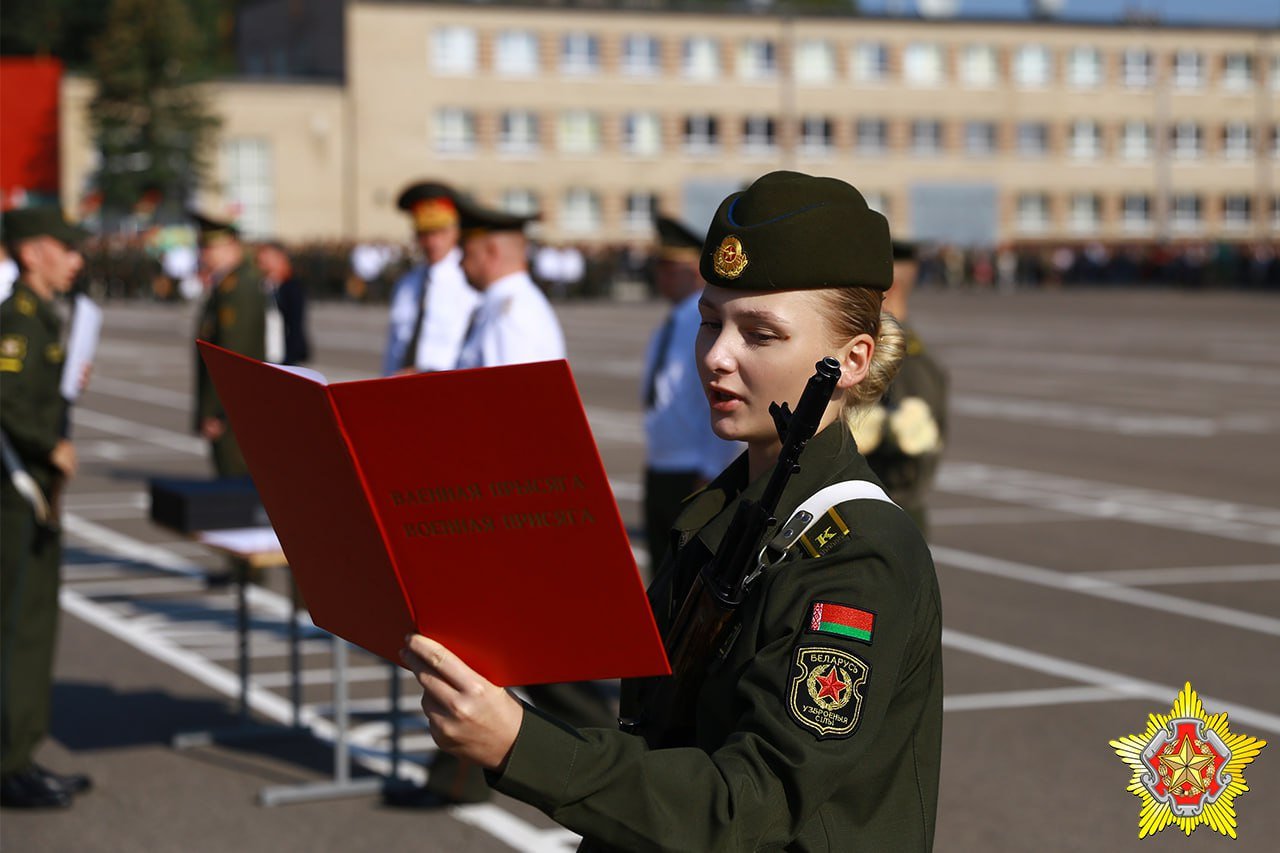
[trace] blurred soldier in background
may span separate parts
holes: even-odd
[[[0,484],[0,802],[7,807],[66,807],[74,795],[90,788],[88,776],[56,774],[35,763],[33,754],[48,730],[59,603],[61,536],[58,493],[77,468],[76,449],[65,436],[67,405],[60,388],[64,358],[61,321],[53,306],[55,296],[68,292],[84,261],[76,247],[84,235],[53,208],[32,208],[4,213],[3,238],[20,271],[11,296],[0,307],[0,423],[3,439],[4,474]]]
[[[893,315],[902,327],[906,344],[900,369],[878,405],[864,415],[855,434],[858,447],[892,499],[912,517],[923,533],[928,534],[925,497],[934,480],[946,438],[948,378],[945,371],[926,349],[924,343],[908,324],[909,304],[917,273],[917,247],[912,243],[893,241],[894,277],[892,286],[884,297],[883,310]]]
[[[291,260],[283,244],[273,241],[259,246],[256,256],[257,265],[262,274],[270,299],[266,330],[266,345],[267,361],[290,365],[302,364],[312,358],[306,321],[306,305],[307,297],[305,284],[296,274]]]
[[[418,181],[403,190],[396,205],[410,215],[423,259],[406,273],[394,286],[390,300],[390,324],[382,371],[386,375],[403,372],[439,371],[453,369],[474,309],[480,298],[468,285],[460,269],[461,251],[458,245],[459,236],[457,198],[452,189],[440,183]]]
[[[660,216],[654,220],[658,236],[656,282],[659,295],[673,305],[667,319],[651,339],[647,353],[643,399],[645,407],[646,459],[644,508],[650,567],[655,568],[663,561],[673,523],[683,507],[684,499],[717,476],[743,449],[742,444],[719,439],[711,430],[706,397],[695,363],[694,347],[701,320],[698,304],[704,283],[698,270],[703,238],[672,218]]]
[[[258,360],[265,360],[266,298],[258,272],[246,258],[238,230],[234,224],[192,213],[198,232],[201,272],[207,292],[197,328],[198,338]],[[214,466],[219,477],[248,476],[248,469],[205,366],[196,353],[196,431],[211,444]]]

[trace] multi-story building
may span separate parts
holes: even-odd
[[[357,237],[397,237],[405,226],[391,203],[400,187],[413,177],[442,176],[495,206],[542,211],[544,236],[555,241],[616,242],[647,238],[655,207],[704,222],[722,195],[771,169],[788,168],[850,179],[888,216],[896,235],[979,243],[1029,240],[1274,239],[1280,230],[1280,32],[1275,29],[1022,21],[900,19],[839,14],[783,16],[749,3],[727,12],[668,10],[668,4],[467,2],[347,0],[340,27],[345,54],[333,86],[342,92],[334,145],[344,160],[333,192],[337,233]],[[272,230],[295,236],[289,197],[304,188],[284,185],[285,147],[264,127],[254,130],[274,165],[254,179],[273,182]],[[231,181],[222,190],[233,199],[252,191]],[[244,145],[228,122],[224,145]],[[245,66],[270,70],[272,62],[249,58]]]

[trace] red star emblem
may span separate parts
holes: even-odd
[[[837,668],[833,664],[826,676],[818,675],[814,678],[822,687],[816,698],[818,700],[829,697],[834,701],[839,701],[842,692],[849,686],[840,680]]]

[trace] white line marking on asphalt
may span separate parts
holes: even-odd
[[[1131,677],[1123,674],[1031,651],[944,627],[942,634],[943,646],[1053,676],[1111,690],[1138,698],[1151,699],[1166,703],[1176,696],[1182,685],[1164,685]],[[1275,733],[1280,733],[1280,715],[1274,714],[1219,698],[1200,694],[1203,704],[1215,712],[1226,711],[1233,722]]]
[[[1165,612],[1186,618],[1217,623],[1238,629],[1280,637],[1280,619],[1171,595],[1127,587],[1099,577],[1052,570],[941,546],[930,546],[935,560],[942,565],[1109,600],[1128,605]]]
[[[1031,508],[980,507],[976,508],[950,508],[930,509],[928,517],[930,526],[962,526],[992,524],[1022,524],[1069,521],[1079,522],[1078,516],[1057,511]]]
[[[143,441],[185,454],[205,455],[209,452],[207,443],[194,435],[147,425],[131,420],[88,409],[82,406],[72,407],[72,420],[76,427],[91,429],[132,438]]]
[[[954,396],[950,406],[952,412],[974,418],[999,420],[1115,434],[1152,437],[1169,436],[1197,438],[1211,438],[1226,432],[1270,432],[1270,425],[1263,420],[1247,422],[1238,419],[1212,418],[1171,414],[1144,413],[1137,411],[1054,401],[965,394]]]
[[[1119,700],[1135,698],[1132,693],[1119,691],[1113,687],[1061,687],[1055,688],[949,695],[944,697],[943,708],[945,712],[957,712],[1003,708],[1021,708]]]
[[[1004,368],[1013,365],[1020,369],[1046,368],[1052,371],[1074,370],[1112,374],[1122,373],[1177,377],[1218,382],[1237,382],[1252,385],[1280,385],[1280,375],[1270,367],[1190,361],[1174,361],[1162,358],[1143,358],[1130,355],[1122,359],[1109,355],[1092,355],[1066,352],[1024,351],[1012,356],[1007,349],[980,349],[965,347],[949,351],[946,358],[954,364],[997,364]]]
[[[472,805],[450,807],[449,812],[459,820],[487,832],[518,850],[528,853],[568,853],[575,849],[580,839],[573,833],[560,827],[544,829],[537,828],[495,805],[485,803]]]
[[[1128,586],[1142,586],[1211,583],[1225,583],[1280,581],[1280,564],[1249,565],[1119,570],[1087,573],[1085,576]]]

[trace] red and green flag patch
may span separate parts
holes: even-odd
[[[875,622],[875,613],[870,611],[829,602],[813,602],[808,631],[812,633],[832,634],[857,640],[871,644]]]

